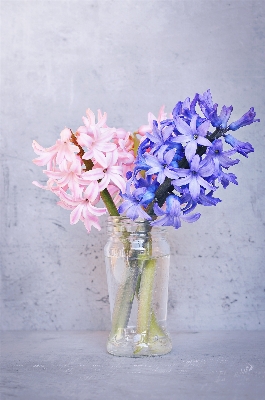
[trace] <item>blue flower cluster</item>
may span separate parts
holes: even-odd
[[[234,107],[223,106],[218,116],[218,105],[213,103],[210,89],[201,95],[196,94],[192,102],[189,97],[183,102],[178,102],[172,112],[172,118],[164,120],[159,123],[154,119],[153,124],[153,129],[148,132],[140,144],[133,173],[128,173],[126,191],[122,195],[124,201],[119,208],[119,212],[134,220],[139,217],[148,220],[152,220],[151,225],[157,225],[174,226],[177,230],[181,225],[181,221],[194,222],[200,217],[200,213],[190,214],[198,204],[205,206],[215,205],[222,200],[213,196],[219,182],[225,189],[231,183],[238,184],[236,176],[232,173],[224,172],[230,167],[239,163],[239,159],[230,159],[231,155],[238,153],[246,157],[254,150],[250,143],[239,141],[227,132],[236,130],[259,120],[255,118],[256,114],[253,107],[238,120],[228,125],[228,121]],[[223,138],[233,148],[224,152],[223,145]]]

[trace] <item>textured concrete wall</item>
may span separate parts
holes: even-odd
[[[237,136],[243,141],[251,141],[256,151],[232,170],[238,176],[239,186],[231,186],[218,193],[224,201],[215,208],[203,208],[202,217],[196,224],[187,224],[177,231],[169,230],[172,255],[171,276],[169,292],[169,329],[261,329],[265,327],[264,244],[264,173],[263,169],[264,147],[264,29],[265,3],[261,1],[212,1],[206,0],[188,1],[137,1],[133,0],[113,1],[10,1],[1,1],[2,113],[1,243],[2,290],[1,295],[1,329],[107,329],[110,325],[105,271],[102,249],[106,239],[105,219],[100,233],[95,230],[88,236],[82,223],[73,226],[69,225],[69,212],[56,206],[56,199],[51,193],[40,190],[31,184],[32,180],[45,181],[41,170],[30,162],[35,156],[30,145],[33,139],[47,147],[53,144],[64,126],[77,129],[87,107],[108,111],[108,125],[132,130],[145,123],[149,111],[156,112],[163,103],[170,112],[177,101],[210,88],[217,103],[234,106],[234,121],[254,105],[262,121],[239,131]]]

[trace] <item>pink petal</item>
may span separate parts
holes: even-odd
[[[104,178],[99,182],[99,188],[100,192],[104,190],[108,185],[110,182],[110,176],[109,178],[108,174],[105,174]]]
[[[98,121],[97,126],[100,127],[106,127],[107,113],[105,112],[104,111],[103,116],[101,110],[98,110]]]
[[[112,143],[100,142],[99,141],[95,143],[95,148],[99,150],[99,151],[110,152],[114,151],[117,147],[115,143]]]
[[[140,136],[146,136],[144,135],[148,132],[150,133],[152,132],[152,128],[148,125],[143,125],[141,126],[140,126],[138,130],[138,134],[142,135]]]
[[[95,168],[89,171],[84,172],[81,176],[81,178],[83,178],[87,180],[91,180],[92,181],[102,179],[104,176],[105,175],[102,168]]]
[[[69,140],[71,137],[72,133],[70,129],[66,128],[62,130],[60,134],[61,138],[63,142],[69,141]]]
[[[86,111],[87,118],[89,125],[95,125],[95,116],[92,110],[88,108]]]
[[[71,213],[70,216],[70,222],[71,224],[75,224],[80,220],[81,214],[83,210],[84,205],[83,202],[81,203],[76,207],[75,208]]]
[[[120,175],[116,174],[110,174],[110,178],[113,183],[119,188],[120,188],[122,192],[124,192],[126,185],[124,178],[123,179]]]
[[[82,194],[82,190],[84,189],[81,189],[74,175],[72,174],[68,184],[70,190],[71,190],[74,199],[80,199],[80,198]]]
[[[120,163],[128,165],[133,163],[135,159],[134,154],[130,152],[127,152],[123,151],[118,153],[118,163]]]
[[[101,228],[98,222],[98,218],[97,217],[92,215],[85,209],[84,212],[84,217],[83,221],[86,228],[89,233],[91,231],[91,227],[94,226],[97,230],[101,230]]]
[[[73,210],[73,206],[66,205],[63,201],[58,201],[57,204],[58,205],[63,208],[69,210]]]
[[[38,158],[32,160],[35,165],[39,166],[43,166],[49,163],[54,156],[54,155],[47,153],[42,156],[41,156]]]
[[[118,159],[118,151],[114,150],[115,151],[108,152],[107,151],[106,156],[107,164],[108,166],[116,164]]]
[[[164,112],[165,108],[164,104],[159,110],[158,115],[158,122],[160,122],[166,119],[167,115],[168,114]]]
[[[97,181],[92,181],[87,187],[84,193],[84,194],[88,200],[89,199],[92,202],[94,202],[98,196],[99,194],[99,185]]]
[[[152,132],[153,125],[153,121],[157,121],[157,119],[150,111],[148,114],[149,130],[150,128]]]
[[[91,230],[92,225],[93,226],[98,230],[99,230],[100,232],[101,228],[96,217],[90,216],[89,218],[85,218],[84,220],[84,224],[89,234]]]
[[[58,165],[62,163],[63,160],[65,155],[63,146],[61,146],[58,148],[58,152],[56,158],[56,162]]]
[[[115,130],[114,135],[116,137],[120,139],[125,139],[127,137],[128,133],[122,128],[119,128]]]
[[[69,143],[65,143],[64,146],[64,156],[69,162],[73,162],[75,158],[75,156],[74,152],[79,152],[79,148],[76,146]]]
[[[80,146],[84,146],[88,148],[88,149],[92,146],[93,140],[87,133],[88,132],[82,133],[84,132],[80,132],[80,133],[77,137],[77,141]]]
[[[75,157],[73,161],[70,166],[69,170],[72,172],[73,172],[77,174],[81,174],[82,168],[81,160],[79,156],[75,156]]]
[[[83,115],[82,120],[85,126],[85,128],[90,129],[90,125],[89,120],[85,117]]]
[[[123,171],[122,166],[117,166],[113,165],[113,166],[108,167],[107,171],[108,173],[112,173],[122,175]]]
[[[87,210],[92,214],[96,216],[101,216],[107,212],[107,209],[105,208],[98,208],[92,205],[91,203],[87,203],[86,206],[87,206]]]
[[[40,145],[34,140],[33,141],[32,146],[35,153],[39,155],[46,151],[46,149]]]
[[[95,148],[94,149],[93,154],[96,161],[104,168],[108,167],[107,166],[107,160],[104,154],[100,151]]]
[[[114,128],[101,128],[96,130],[97,132],[97,141],[100,142],[104,142],[102,143],[108,142],[112,139],[114,134],[115,130]]]
[[[64,177],[65,173],[66,172],[56,171],[52,171],[44,170],[43,173],[47,175],[49,177],[55,179],[59,179],[63,177]]]
[[[82,158],[82,159],[87,160],[91,160],[94,156],[94,151],[92,149],[88,149],[88,151],[84,153],[83,157]]]
[[[32,184],[36,186],[45,190],[51,190],[51,185],[49,185],[47,184],[46,186],[42,185],[36,181],[33,181]]]
[[[64,191],[65,190],[60,189],[58,195],[63,202],[67,205],[75,207],[79,205],[77,204],[81,204],[79,203],[84,200],[81,199],[79,200],[75,200]]]

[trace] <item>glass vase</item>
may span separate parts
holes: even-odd
[[[165,236],[165,229],[161,227],[152,227],[148,221],[133,221],[125,217],[108,217],[108,241],[104,249],[105,255],[107,277],[112,325],[107,344],[107,351],[111,354],[118,356],[136,357],[162,355],[171,351],[172,347],[171,340],[166,329],[169,273],[170,255],[170,248]]]

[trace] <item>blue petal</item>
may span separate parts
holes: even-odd
[[[243,115],[240,119],[234,122],[229,125],[228,129],[234,131],[242,127],[253,123],[254,122],[260,122],[260,119],[254,119],[256,115],[256,114],[253,107],[251,107],[249,111]]]

